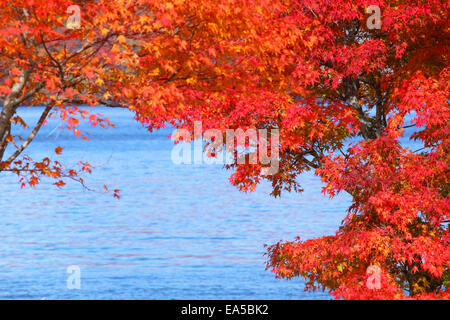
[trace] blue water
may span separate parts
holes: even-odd
[[[242,193],[228,183],[230,172],[217,165],[175,165],[171,160],[172,141],[168,137],[173,130],[166,129],[150,133],[133,119],[133,114],[126,110],[100,109],[117,127],[106,129],[81,126],[89,135],[90,141],[77,140],[69,131],[59,129],[60,121],[52,118],[25,152],[36,160],[51,155],[56,146],[65,148],[59,160],[69,166],[81,160],[87,161],[97,169],[85,179],[89,187],[100,189],[104,184],[121,190],[121,200],[116,200],[109,194],[86,191],[78,183],[72,182],[60,190],[44,180],[35,188],[21,189],[14,174],[1,173],[0,200],[0,298],[7,299],[315,299],[330,299],[327,293],[305,293],[302,279],[281,280],[265,269],[264,244],[272,244],[280,240],[293,240],[297,235],[305,239],[334,233],[344,216],[350,200],[348,196],[342,195],[330,200],[320,193],[322,186],[318,178],[310,174],[300,178],[305,190],[302,194],[287,193],[276,199],[270,196],[270,185],[261,184],[254,193]],[[67,289],[67,266],[78,265],[81,271],[81,289]],[[31,124],[39,117],[41,109],[21,109],[20,114]]]

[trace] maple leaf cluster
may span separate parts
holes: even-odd
[[[278,196],[284,191],[302,191],[298,176],[307,171],[314,171],[324,182],[323,192],[331,197],[343,191],[352,195],[352,204],[336,235],[301,241],[280,242],[268,248],[268,267],[281,277],[301,276],[306,279],[307,290],[325,289],[337,298],[354,299],[448,298],[450,252],[449,247],[449,102],[450,90],[448,2],[443,0],[417,1],[353,0],[347,1],[307,0],[118,0],[114,1],[18,0],[1,0],[0,59],[0,170],[15,172],[24,184],[36,185],[42,175],[53,178],[59,188],[67,177],[84,183],[80,175],[93,169],[88,163],[79,163],[77,168],[66,169],[59,163],[48,158],[38,161],[22,155],[48,117],[58,117],[76,137],[87,138],[79,128],[80,120],[105,127],[114,125],[107,119],[95,113],[96,106],[130,109],[151,131],[168,125],[193,132],[195,121],[201,121],[203,129],[279,129],[279,171],[271,175],[264,174],[265,165],[236,162],[226,167],[235,170],[229,181],[244,191],[251,191],[264,179],[273,185],[273,195]],[[29,127],[16,113],[18,106],[46,106],[27,139],[14,134],[16,126]],[[377,6],[381,13],[380,28],[368,28],[368,6]],[[376,265],[380,271],[380,287],[367,289],[368,269]],[[79,25],[65,23],[77,10],[66,11],[73,4],[80,7]],[[416,150],[407,148],[405,139],[421,146]],[[8,146],[15,150],[6,156]]]

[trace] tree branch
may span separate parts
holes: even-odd
[[[35,94],[41,90],[44,86],[44,83],[40,83],[34,88],[19,99],[16,99],[16,103],[18,106],[25,101],[30,98]]]
[[[31,142],[34,138],[44,122],[52,108],[52,106],[47,106],[42,114],[35,127],[28,137],[21,146],[17,149],[15,153],[10,156],[6,161],[8,164],[15,160],[22,152]]]

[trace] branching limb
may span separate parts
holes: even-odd
[[[32,141],[42,126],[42,125],[47,117],[52,108],[52,106],[47,106],[42,114],[35,127],[28,137],[23,143],[16,151],[16,152],[9,157],[6,161],[8,164],[15,160],[22,152]]]

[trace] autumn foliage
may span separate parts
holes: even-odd
[[[56,186],[63,186],[65,177],[83,182],[80,173],[92,170],[89,164],[80,163],[78,168],[66,168],[59,162],[48,158],[36,161],[27,156],[20,157],[48,116],[59,116],[76,136],[85,137],[78,127],[80,120],[89,121],[92,125],[111,126],[109,121],[95,114],[95,106],[127,108],[151,130],[170,125],[193,132],[193,121],[202,121],[202,129],[280,129],[280,171],[266,176],[263,164],[236,163],[230,166],[235,170],[229,180],[243,191],[252,191],[261,180],[268,180],[273,186],[273,195],[278,196],[284,191],[301,191],[298,176],[312,169],[324,182],[323,192],[331,197],[343,191],[352,195],[352,204],[336,234],[315,239],[280,242],[268,248],[268,267],[281,278],[304,277],[308,290],[327,289],[335,298],[352,299],[448,299],[450,251],[449,214],[449,180],[450,88],[448,2],[444,0],[414,1],[352,0],[348,1],[260,0],[164,0],[71,1],[61,0],[1,0],[0,59],[0,170],[16,172],[23,183],[36,184],[42,175],[54,178]],[[28,138],[14,135],[14,126],[29,126],[15,113],[20,105],[45,105],[44,112]],[[74,4],[81,8],[81,23],[76,29],[67,25],[67,8]],[[380,28],[369,28],[366,8],[375,5],[381,10]],[[367,286],[373,265],[377,267],[379,284],[374,289]],[[413,150],[406,147],[404,140],[410,140],[421,146]]]

